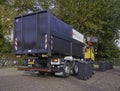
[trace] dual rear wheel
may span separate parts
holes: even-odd
[[[55,76],[56,74],[58,74],[56,75],[61,74],[59,75],[65,78],[69,77],[71,73],[72,70],[73,75],[77,75],[79,70],[77,63],[76,62],[73,68],[72,69],[70,62],[66,62],[64,65],[63,70],[62,71],[58,73],[56,72],[52,72],[51,74]],[[43,73],[39,72],[41,73],[39,74],[45,74]]]
[[[68,62],[66,62],[63,69],[62,74],[63,72],[63,77],[69,77],[72,72],[74,76],[75,75],[78,75],[79,69],[78,65],[77,64],[76,62],[73,68],[72,68],[70,63]]]

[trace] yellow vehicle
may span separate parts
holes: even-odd
[[[89,59],[93,60],[94,62],[95,59],[94,52],[92,47],[88,47],[85,52],[85,56],[84,56],[86,60]]]
[[[85,60],[90,60],[94,61],[95,59],[94,45],[96,42],[97,44],[98,39],[96,37],[90,36],[92,37],[87,37],[85,41],[85,51],[84,56]]]

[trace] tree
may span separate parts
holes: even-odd
[[[0,53],[4,53],[12,51],[11,50],[11,46],[9,42],[9,40],[8,42],[5,38],[6,35],[10,35],[12,30],[13,30],[13,18],[15,15],[14,9],[7,4],[6,0],[1,0],[0,3]]]
[[[74,28],[83,33],[86,35],[92,35],[90,34],[97,36],[99,40],[98,47],[98,57],[116,57],[118,53],[119,56],[119,54],[118,50],[115,44],[115,40],[119,38],[118,33],[118,29],[120,29],[120,7],[119,9],[120,1],[118,0],[56,0],[55,3],[55,7],[53,10],[56,16],[63,20],[67,23],[73,26]]]
[[[34,9],[34,5],[36,0],[15,0],[12,5],[13,7],[14,5],[14,9],[17,11],[18,15],[26,13],[30,11],[33,11]]]
[[[22,14],[27,13],[33,12],[38,10],[49,9],[53,12],[53,14],[65,22],[71,25],[77,30],[85,35],[92,35],[90,34],[97,36],[99,40],[98,45],[98,57],[117,57],[119,54],[118,50],[115,44],[116,44],[114,40],[119,39],[118,31],[120,28],[120,7],[119,9],[120,1],[118,0],[0,0],[0,10],[1,8],[0,15],[0,20],[1,18],[0,27],[0,33],[2,33],[2,35],[7,34],[9,34],[12,29],[13,31],[12,23],[13,25],[13,20],[12,20],[14,16]]]

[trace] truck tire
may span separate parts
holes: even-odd
[[[78,75],[79,69],[78,65],[77,64],[76,62],[73,69],[74,75]]]
[[[71,67],[69,62],[66,62],[63,69],[63,77],[65,78],[70,76],[71,71]]]

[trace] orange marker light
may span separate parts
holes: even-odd
[[[58,59],[54,58],[50,60],[52,61],[50,62],[58,62]]]

